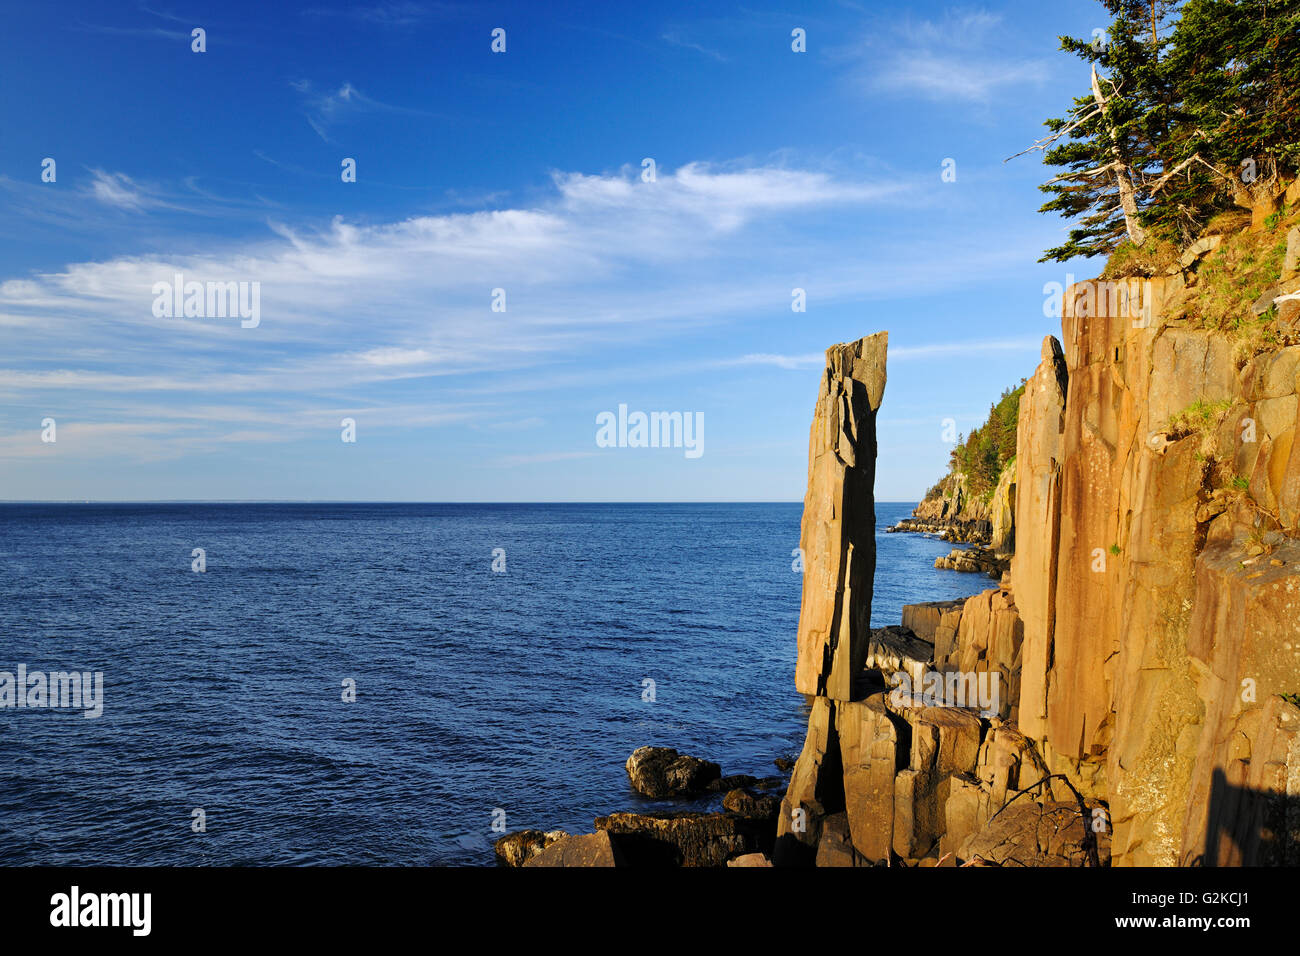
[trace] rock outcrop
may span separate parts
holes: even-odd
[[[566,836],[550,845],[526,861],[522,866],[529,867],[616,867],[628,865],[621,849],[606,832],[598,831],[594,833]]]
[[[1003,587],[962,601],[906,607],[903,626],[867,630],[870,591],[856,588],[835,590],[836,619],[860,624],[855,635],[865,649],[848,657],[855,670],[852,680],[815,684],[807,735],[782,804],[773,861],[778,865],[862,866],[901,861],[918,865],[957,860],[961,842],[978,834],[1014,796],[1050,802],[1047,772],[1025,737],[1004,721],[1015,717],[1021,679],[1023,631],[1011,592]],[[810,492],[804,520],[804,536],[841,512],[811,495],[816,466],[810,469]],[[1065,865],[1077,862],[1068,840],[1047,841],[1033,852]],[[844,568],[858,546],[840,534],[826,539],[840,542],[841,555],[818,555],[825,568]],[[826,456],[816,423],[810,459],[815,463]],[[810,649],[829,645],[806,640],[801,619],[800,661]],[[844,485],[838,484],[830,501],[838,504]],[[863,468],[862,449],[857,448],[854,467]],[[818,424],[825,416],[823,400],[818,402]],[[827,365],[837,367],[831,351]],[[804,607],[809,606],[807,577]]]
[[[971,573],[982,573],[998,579],[1009,569],[1009,560],[986,548],[976,546],[969,548],[952,550],[949,555],[936,558],[934,564],[935,568]]]
[[[829,348],[810,433],[808,482],[800,535],[804,566],[803,587],[797,640],[796,688],[802,693],[844,700],[850,699],[854,679],[864,667],[870,625],[869,618],[875,562],[875,529],[874,488],[876,448],[875,417],[884,393],[887,332]]]
[[[1165,307],[1181,294],[1182,275],[1145,282],[1139,315],[1092,282],[1068,289],[1063,313],[1064,349],[1050,341],[1020,408],[1020,527],[1040,526],[1041,535],[1021,534],[1011,576],[1025,622],[1019,723],[1055,772],[1065,774],[1082,793],[1108,801],[1116,865],[1171,865],[1201,862],[1264,862],[1260,824],[1242,822],[1242,815],[1264,819],[1269,801],[1286,803],[1300,793],[1300,764],[1270,727],[1290,723],[1300,712],[1277,695],[1294,693],[1300,681],[1300,577],[1297,573],[1295,492],[1287,481],[1300,473],[1300,456],[1291,451],[1296,430],[1296,372],[1300,346],[1283,347],[1239,361],[1229,336],[1171,319]]]
[[[755,853],[771,853],[773,830],[771,817],[752,817],[730,812],[708,813],[686,811],[654,814],[616,813],[595,819],[596,830],[611,837],[630,866],[646,866],[723,867],[730,859]]]
[[[695,795],[706,791],[710,785],[721,778],[721,767],[716,763],[681,754],[670,747],[640,747],[630,755],[626,763],[626,769],[631,785],[638,793],[651,798],[664,798]]]
[[[1016,454],[988,507],[988,545],[1011,560],[999,587],[964,601],[909,606],[887,642],[892,651],[846,655],[853,674],[798,687],[812,698],[808,732],[778,819],[777,865],[953,864],[1010,865],[1236,865],[1300,863],[1300,440],[1300,328],[1278,296],[1300,282],[1289,259],[1258,323],[1272,323],[1272,336],[1249,338],[1186,319],[1198,268],[1221,254],[1210,243],[1193,260],[1153,280],[1078,283],[1064,294],[1061,342],[1050,335],[1020,401]],[[917,510],[912,526],[927,531],[964,520],[961,483],[953,478]],[[836,621],[861,621],[869,590],[832,588]],[[853,551],[841,539],[841,554],[824,559],[826,568],[841,568]],[[851,508],[837,485],[832,512]],[[800,658],[818,646],[801,633]]]
[[[494,852],[499,862],[509,867],[520,867],[551,845],[568,836],[567,832],[559,830],[544,832],[532,828],[507,834],[494,842]]]
[[[988,554],[1005,569],[1006,560],[1014,550],[1016,513],[1017,469],[1009,462],[989,497],[983,497],[970,493],[968,477],[959,471],[950,474],[940,481],[914,509],[912,515],[885,530],[892,533],[909,532],[935,535],[955,543],[968,543],[977,546],[971,550]],[[963,563],[935,565],[963,571],[990,570]],[[960,552],[955,550],[949,558],[955,558]]]
[[[994,538],[993,503],[970,493],[966,476],[958,472],[946,476],[916,507],[910,517],[901,520],[886,531],[931,534],[956,543],[970,543],[986,547],[991,546]]]
[[[967,599],[905,606],[900,626],[871,629],[876,414],[885,388],[885,334],[829,349],[810,438],[809,479],[801,532],[805,569],[798,635],[797,689],[809,697],[808,730],[783,799],[756,794],[752,778],[722,778],[716,765],[647,747],[628,760],[628,774],[645,794],[726,791],[722,813],[615,814],[596,821],[605,844],[532,833],[498,850],[505,858],[619,860],[655,865],[912,866],[1300,865],[1300,327],[1300,307],[1275,295],[1300,286],[1292,249],[1252,334],[1201,326],[1187,317],[1199,270],[1233,245],[1232,239],[1206,243],[1161,278],[1077,283],[1064,293],[1061,341],[1049,335],[1020,397],[1015,450],[981,516],[973,518],[958,476],[949,476],[914,517],[957,538],[985,522],[986,547],[959,554],[998,560],[999,585]]]

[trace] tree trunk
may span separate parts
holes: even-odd
[[[1114,170],[1129,239],[1135,246],[1143,246],[1147,237],[1145,231],[1138,222],[1138,209],[1129,165],[1125,162],[1120,151],[1118,135],[1107,119],[1105,109],[1107,101],[1102,92],[1096,70],[1094,65],[1091,76],[1091,87],[1094,98],[1101,110],[1101,120],[1108,126],[1112,143],[1112,152],[1115,162]]]

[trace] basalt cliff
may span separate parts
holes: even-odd
[[[1218,242],[1201,242],[1161,274],[1082,282],[1064,292],[1060,339],[1049,335],[1020,401],[1015,458],[995,497],[1009,513],[998,522],[1009,564],[997,587],[962,602],[908,606],[900,627],[870,630],[875,418],[885,393],[885,335],[830,349],[812,429],[802,540],[806,563],[795,686],[812,701],[807,737],[782,805],[774,854],[777,865],[1243,865],[1300,863],[1300,412],[1300,232],[1294,214],[1260,242],[1286,244],[1285,264],[1242,323],[1225,327],[1199,322],[1191,306],[1212,279]],[[959,488],[939,494],[952,511],[938,519],[962,518]]]
[[[593,835],[520,831],[497,842],[502,863],[531,866],[1199,866],[1300,864],[1300,273],[1300,183],[1275,214],[1254,216],[1238,235],[1207,236],[1158,273],[1106,277],[1069,286],[1061,304],[1061,335],[1045,337],[1037,369],[1007,400],[1018,401],[1011,443],[980,476],[986,495],[971,495],[959,475],[939,483],[907,528],[985,542],[999,585],[963,601],[910,604],[896,627],[870,628],[875,553],[876,419],[885,401],[887,333],[829,348],[810,429],[807,487],[800,538],[804,567],[794,687],[811,702],[806,739],[788,779],[723,776],[720,766],[664,747],[641,747],[626,762],[631,788],[654,799],[722,795],[722,811],[616,813],[596,819]],[[1205,316],[1240,309],[1240,320],[1210,322]]]

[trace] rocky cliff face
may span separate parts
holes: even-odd
[[[1186,280],[1179,275],[1144,282],[1135,292],[1161,321],[1135,320],[1133,307],[1118,308],[1095,282],[1068,289],[1063,316],[1066,391],[1061,402],[1061,356],[1050,342],[1021,409],[1025,451],[1018,455],[1021,533],[1011,581],[1026,615],[1021,724],[1053,769],[1067,774],[1079,789],[1109,802],[1116,863],[1144,865],[1263,861],[1277,852],[1276,830],[1261,838],[1269,805],[1290,806],[1300,773],[1287,748],[1300,711],[1282,697],[1300,685],[1300,569],[1295,565],[1300,456],[1295,454],[1297,345],[1241,359],[1230,336],[1169,319]],[[1229,834],[1251,817],[1252,839],[1212,851],[1212,833]]]
[[[1014,470],[987,520],[1014,557],[1000,587],[959,603],[905,609],[903,627],[865,639],[899,651],[861,656],[837,650],[829,623],[800,634],[800,690],[815,695],[806,741],[778,820],[777,861],[1081,864],[1162,865],[1300,863],[1300,536],[1300,303],[1284,297],[1300,290],[1300,237],[1277,286],[1265,293],[1278,314],[1262,347],[1229,330],[1199,328],[1182,307],[1194,290],[1196,255],[1162,278],[1121,283],[1081,282],[1065,292],[1061,341],[1049,336],[1021,402]],[[805,578],[804,608],[822,608],[807,620],[860,623],[870,587],[833,585],[819,598],[807,589],[846,579],[843,568],[866,550],[860,538],[847,548],[842,516],[870,511],[870,486],[849,488],[841,469],[819,470],[816,465],[841,438],[815,423],[809,491],[803,536],[817,547],[822,576]],[[940,521],[960,514],[958,488],[920,516]],[[991,707],[969,698],[981,674],[1000,689]],[[829,363],[822,396],[829,401],[842,364]],[[825,679],[829,667],[842,659],[850,670]],[[862,470],[865,446],[858,444],[851,467]]]
[[[965,474],[955,472],[945,477],[915,508],[911,517],[903,519],[890,531],[904,531],[937,534],[947,540],[989,546],[995,539],[994,515],[1002,510],[1009,489],[1001,484],[992,501],[970,494]],[[1004,544],[1009,528],[1001,527],[1000,530]],[[1002,500],[997,500],[1000,492]]]

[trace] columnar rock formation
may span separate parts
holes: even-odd
[[[747,790],[753,778],[721,777],[719,767],[663,748],[641,748],[628,760],[629,779],[645,794],[727,792],[723,813],[614,814],[598,819],[595,838],[528,831],[498,843],[506,863],[749,865],[771,859],[775,865],[1300,865],[1300,440],[1300,296],[1300,231],[1295,231],[1280,281],[1260,297],[1272,339],[1245,339],[1187,322],[1184,308],[1197,261],[1217,246],[1199,242],[1168,275],[1150,280],[1079,283],[1065,291],[1061,342],[1049,335],[1020,401],[1015,463],[1004,471],[986,515],[990,546],[1011,564],[997,587],[963,600],[906,606],[900,626],[873,629],[875,419],[885,388],[886,333],[829,349],[810,434],[809,475],[801,532],[804,569],[795,686],[810,699],[809,730],[782,801]],[[948,482],[940,517],[951,522],[961,483]]]
[[[1169,319],[1184,288],[1182,274],[1144,282],[1135,293],[1150,300],[1121,302],[1100,283],[1083,283],[1067,290],[1063,319],[1067,387],[1062,408],[1060,359],[1052,342],[1021,405],[1019,546],[1011,575],[1026,623],[1020,725],[1055,771],[1065,773],[1081,791],[1109,801],[1116,863],[1139,865],[1275,861],[1285,856],[1285,818],[1300,792],[1300,761],[1291,748],[1300,713],[1286,698],[1300,687],[1300,548],[1294,540],[1300,503],[1300,454],[1292,452],[1297,426],[1296,375],[1300,346],[1285,347],[1238,362],[1229,336]],[[1237,840],[1229,849],[1214,834]]]
[[[860,357],[865,342],[831,349],[814,426],[803,536],[808,565],[800,627],[798,689],[813,696],[808,734],[779,817],[776,863],[971,862],[1052,865],[1300,864],[1300,490],[1300,343],[1300,302],[1279,299],[1280,344],[1242,349],[1230,332],[1197,327],[1182,318],[1195,255],[1164,277],[1120,283],[1080,282],[1064,294],[1061,343],[1049,335],[1021,402],[1014,476],[1000,484],[995,537],[1014,557],[1000,587],[962,602],[906,607],[902,627],[868,632],[870,592],[861,520],[873,509],[862,415],[842,430],[847,350]],[[1273,299],[1300,290],[1299,234]],[[953,692],[995,675],[1001,697],[991,706]]]
[[[960,602],[908,607],[904,627],[869,630],[870,580],[874,562],[873,524],[874,420],[885,382],[884,335],[830,349],[811,434],[809,486],[802,527],[805,568],[796,687],[813,698],[808,733],[778,817],[777,864],[858,865],[900,858],[913,861],[957,858],[958,842],[973,838],[1018,790],[1038,782],[1019,775],[1026,743],[1013,729],[990,733],[988,724],[1014,716],[1020,679],[1021,625],[1010,593],[1003,588]]]
[[[809,472],[800,541],[805,566],[799,628],[796,686],[801,693],[846,700],[851,696],[851,684],[865,662],[875,558],[874,484],[876,449],[875,417],[884,392],[887,333],[882,332],[851,343],[836,345],[827,350],[827,359],[810,433]]]

